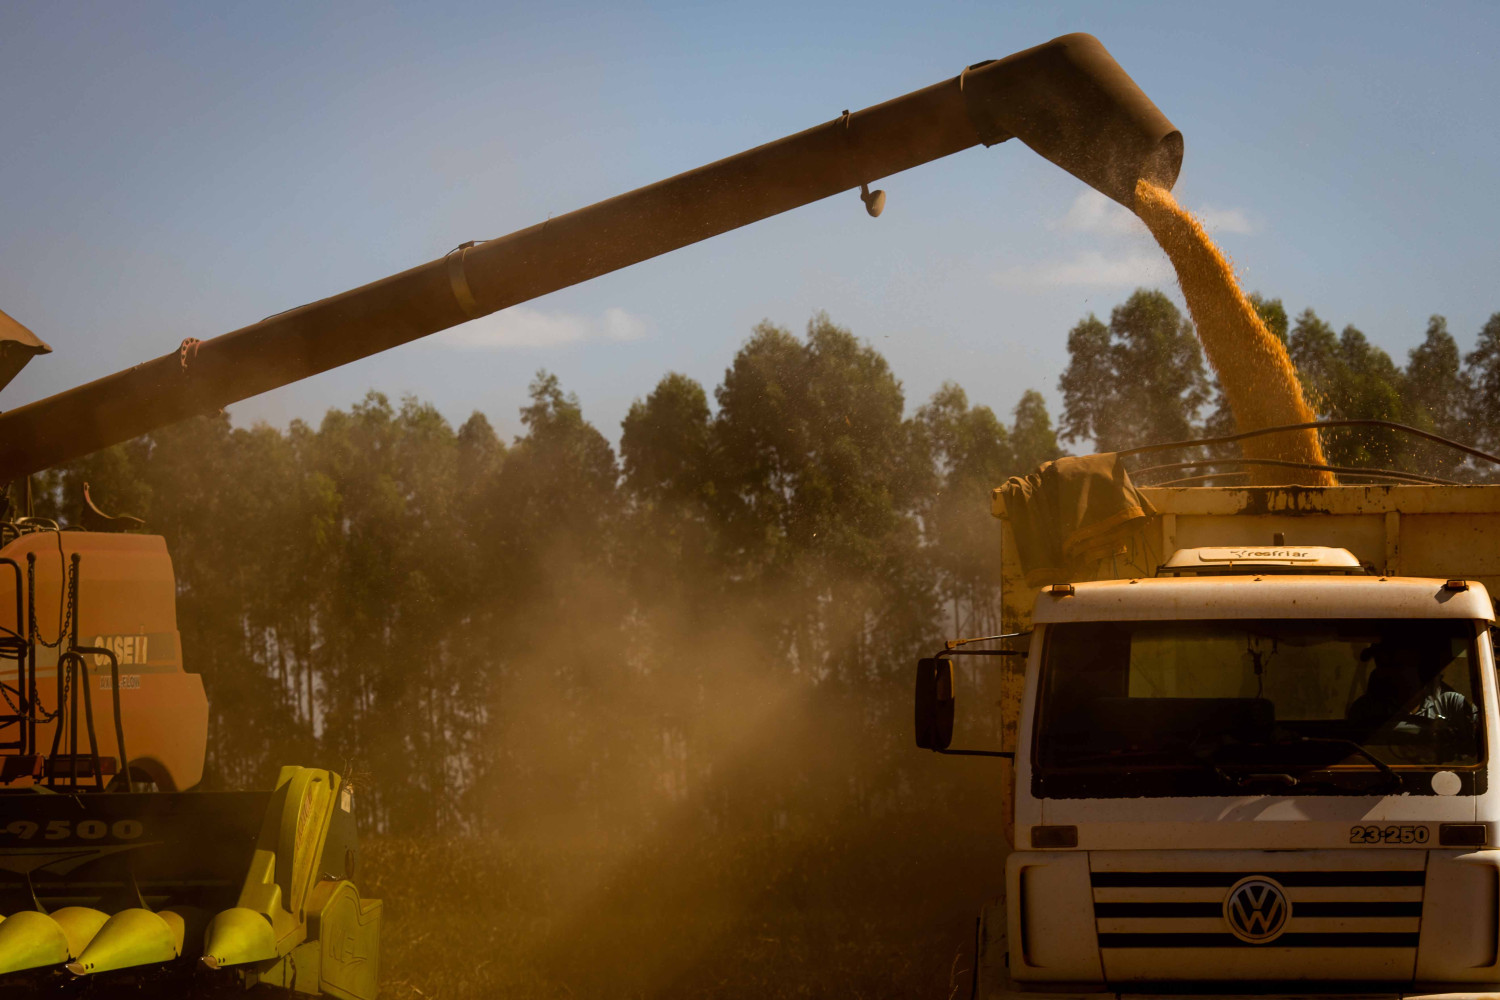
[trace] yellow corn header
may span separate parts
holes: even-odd
[[[0,895],[7,915],[0,922],[0,971],[6,983],[42,985],[61,976],[109,976],[113,982],[147,984],[184,977],[234,979],[359,1000],[377,995],[380,902],[362,899],[352,880],[359,865],[350,787],[330,771],[285,766],[272,792],[59,794],[40,786],[0,798]]]

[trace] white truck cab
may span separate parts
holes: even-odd
[[[1264,496],[1251,498],[1240,526],[1276,545],[1235,544],[1234,505],[1213,497],[1206,515],[1183,514],[1207,494],[1256,494],[1266,490],[1150,491],[1157,505],[1180,516],[1147,525],[1138,549],[1081,579],[1015,595],[1033,600],[1020,697],[1014,700],[1011,852],[1002,894],[980,919],[975,993],[979,997],[1165,995],[1403,996],[1500,992],[1500,798],[1490,771],[1498,730],[1492,600],[1482,581],[1497,556],[1477,551],[1464,561],[1486,573],[1398,576],[1379,555],[1400,555],[1403,536],[1471,528],[1467,520],[1399,516],[1414,487],[1354,487],[1296,493],[1360,493],[1389,538],[1375,558],[1338,545],[1285,545],[1284,536],[1372,534],[1336,509],[1350,494],[1287,515],[1271,533]],[[1210,543],[1181,546],[1143,573],[1169,532]],[[1499,488],[1480,487],[1486,504],[1500,505]],[[952,711],[950,678],[937,691]]]

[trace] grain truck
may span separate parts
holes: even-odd
[[[996,786],[1006,785],[1009,854],[1004,882],[977,922],[976,997],[1221,994],[1378,996],[1477,995],[1500,990],[1500,801],[1491,785],[1489,748],[1500,743],[1491,591],[1500,581],[1500,486],[1385,483],[1317,488],[1142,487],[1108,544],[1061,568],[1026,566],[1013,492],[996,491],[1006,635],[955,672],[960,641],[918,666],[918,745],[997,756]],[[985,671],[1002,676],[1000,748],[952,748],[953,719],[965,685]]]

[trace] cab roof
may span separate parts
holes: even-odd
[[[1486,588],[1476,581],[1448,581],[1427,578],[1336,575],[1297,575],[1284,572],[1126,579],[1045,586],[1037,596],[1033,620],[1037,622],[1257,618],[1457,618],[1492,621],[1496,615]]]
[[[1347,549],[1322,546],[1274,546],[1205,547],[1179,549],[1160,567],[1159,574],[1181,575],[1238,574],[1271,572],[1305,574],[1362,574],[1366,572],[1360,561]]]

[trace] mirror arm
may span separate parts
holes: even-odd
[[[1028,638],[1032,635],[1031,631],[1016,632],[998,635],[947,640],[944,645],[949,651],[954,650],[959,646],[977,642],[989,642],[1021,638]]]

